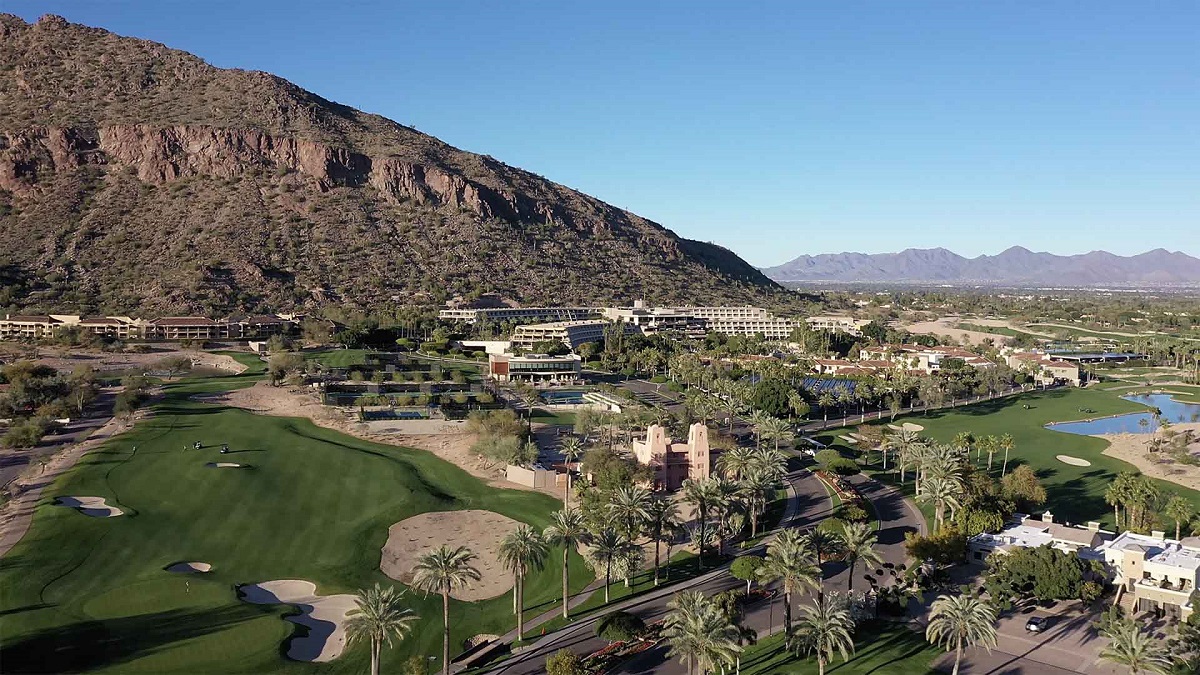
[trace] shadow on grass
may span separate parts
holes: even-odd
[[[235,607],[195,612],[175,610],[100,621],[85,621],[36,632],[24,638],[7,640],[0,652],[5,672],[39,672],[50,673],[77,672],[112,666],[155,653],[173,643],[218,631],[260,617],[261,613]]]

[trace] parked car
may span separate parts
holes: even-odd
[[[1050,621],[1049,617],[1041,616],[1030,617],[1026,624],[1025,628],[1027,631],[1036,633],[1043,631],[1050,626]]]

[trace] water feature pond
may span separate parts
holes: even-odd
[[[1151,412],[1136,412],[1116,416],[1084,421],[1066,422],[1047,425],[1047,429],[1082,435],[1117,433],[1147,434],[1157,430],[1158,424]],[[1161,410],[1161,419],[1173,423],[1200,421],[1200,405],[1187,403],[1173,399],[1170,394],[1127,395],[1121,398]],[[1141,420],[1146,420],[1146,427],[1141,424]]]

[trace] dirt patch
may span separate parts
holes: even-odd
[[[98,372],[129,370],[148,370],[156,364],[169,357],[182,356],[189,358],[196,367],[212,368],[234,373],[244,372],[246,367],[228,355],[192,350],[183,350],[173,347],[158,347],[147,353],[105,352],[97,350],[62,348],[41,349],[35,361],[60,371],[68,372],[79,366],[87,366]],[[21,358],[31,356],[22,353]]]
[[[109,518],[124,515],[124,513],[120,508],[108,505],[105,498],[88,496],[63,496],[56,499],[55,504],[75,509],[87,516],[99,518]]]
[[[1109,447],[1105,449],[1103,454],[1114,457],[1134,465],[1145,475],[1168,481],[1193,489],[1200,490],[1200,466],[1191,466],[1172,461],[1169,456],[1162,452],[1150,453],[1147,444],[1150,434],[1101,434],[1096,437],[1109,441]],[[1200,433],[1200,423],[1180,423],[1171,426],[1177,431],[1191,430]],[[1195,443],[1189,448],[1193,454],[1200,452],[1200,443]]]
[[[481,579],[462,589],[452,591],[451,596],[459,600],[474,601],[492,598],[501,595],[513,587],[514,581],[511,573],[503,567],[498,553],[501,540],[521,524],[517,521],[494,512],[482,510],[462,510],[424,513],[396,523],[389,528],[389,536],[382,550],[380,568],[387,576],[403,583],[411,585],[413,568],[421,554],[443,545],[468,547],[478,556],[474,564],[481,574]]]
[[[926,334],[949,338],[954,341],[961,343],[965,341],[974,344],[981,344],[990,339],[997,345],[1006,343],[1011,339],[1004,335],[956,328],[956,325],[964,321],[979,324],[981,320],[967,320],[957,316],[950,316],[931,321],[901,324],[901,328],[915,334]]]
[[[286,617],[287,620],[307,628],[307,635],[292,637],[287,652],[288,657],[296,661],[326,662],[334,660],[340,656],[346,645],[345,626],[349,613],[358,607],[355,595],[344,594],[325,596],[317,595],[315,583],[302,580],[277,580],[254,584],[249,584],[239,587],[240,596],[243,601],[255,604],[283,604],[296,605],[301,611],[300,615]]]

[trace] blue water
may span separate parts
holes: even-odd
[[[587,392],[581,391],[565,390],[567,391],[550,391],[542,392],[539,396],[543,402],[550,404],[580,404],[584,403],[583,395]]]
[[[1047,425],[1047,429],[1082,435],[1090,435],[1112,433],[1129,433],[1142,434],[1151,433],[1157,430],[1158,424],[1150,412],[1140,412],[1086,421],[1067,422]],[[1200,421],[1200,405],[1181,402],[1171,398],[1171,394],[1151,394],[1149,395],[1126,396],[1122,398],[1151,407],[1158,407],[1162,412],[1161,419],[1173,423]],[[1150,424],[1144,428],[1139,422],[1144,419]]]

